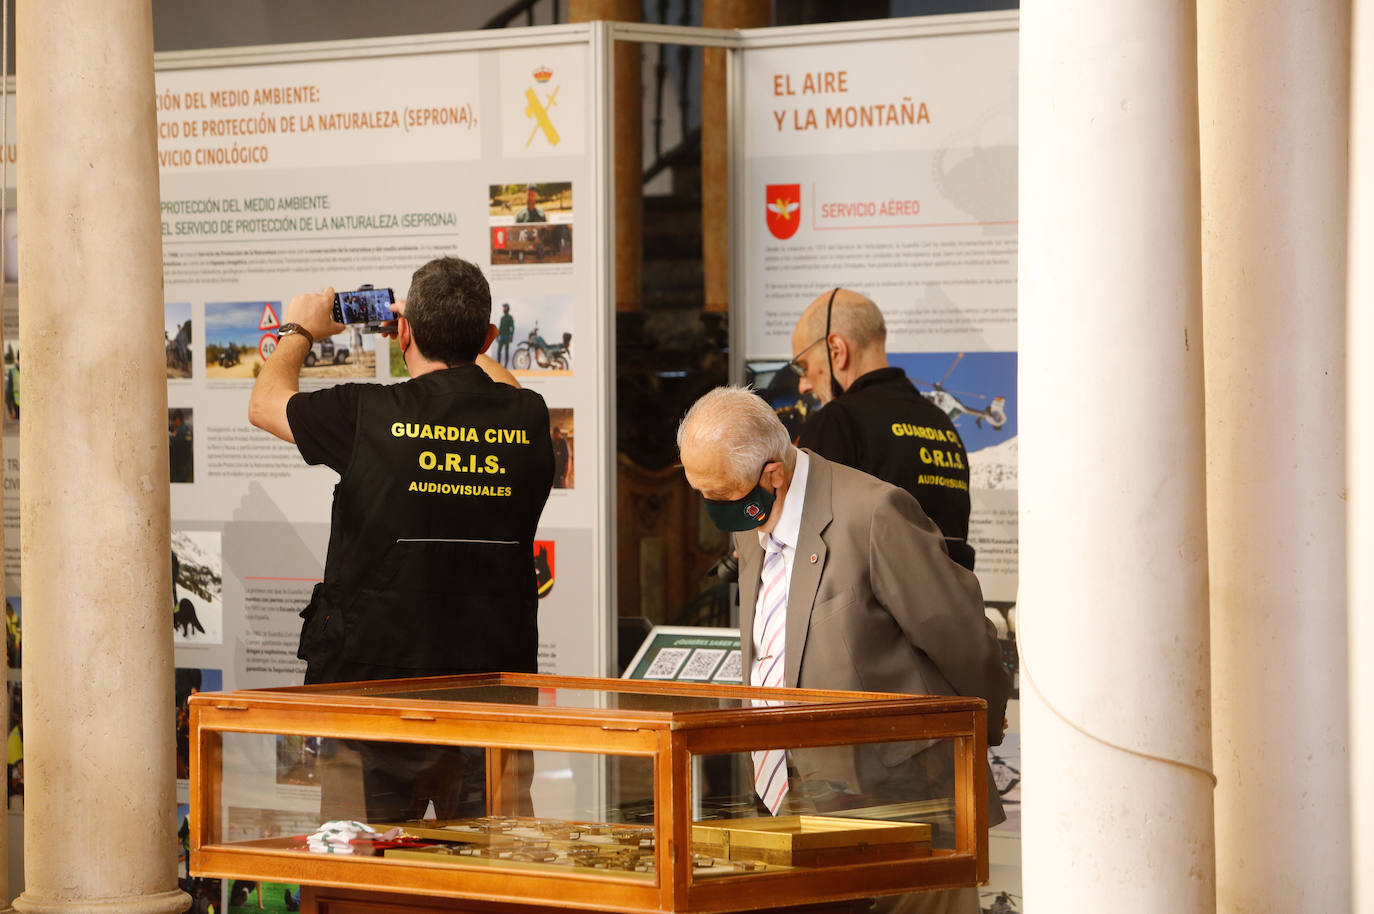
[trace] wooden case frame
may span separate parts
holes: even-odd
[[[190,698],[191,776],[190,866],[194,876],[248,879],[577,909],[634,912],[722,912],[830,902],[873,895],[984,884],[988,879],[985,704],[981,699],[648,682],[504,673],[376,683],[371,694],[341,694],[344,684],[197,694]],[[657,873],[652,881],[578,872],[550,872],[287,852],[256,842],[220,843],[210,838],[222,834],[221,733],[307,734],[328,738],[478,746],[488,749],[488,804],[492,813],[502,813],[502,750],[552,750],[653,758]],[[857,863],[692,881],[690,763],[691,756],[743,752],[772,746],[807,747],[923,739],[952,739],[955,759],[955,848],[916,859]],[[815,704],[677,711],[593,709],[387,697],[387,693],[449,686],[510,686],[737,699],[804,700]]]

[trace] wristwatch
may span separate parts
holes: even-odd
[[[313,346],[314,341],[314,337],[308,330],[298,323],[292,322],[282,325],[277,332],[277,339],[279,340],[283,337],[292,334],[299,334],[305,337],[309,346]]]

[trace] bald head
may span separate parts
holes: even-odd
[[[764,465],[771,460],[782,460],[789,469],[794,462],[793,447],[786,429],[770,405],[748,387],[720,387],[704,395],[688,411],[679,427],[677,439],[682,463],[690,485],[709,498],[737,497],[754,486]]]
[[[873,301],[854,291],[841,288],[835,294],[830,316],[830,333],[841,335],[858,350],[884,349],[886,341],[886,326],[881,312]],[[813,300],[803,313],[796,328],[807,341],[818,339],[825,334],[827,313],[831,292],[827,291]]]
[[[857,378],[871,371],[886,367],[886,326],[881,312],[870,299],[852,290],[837,289],[831,302],[831,291],[824,292],[810,303],[800,318],[792,336],[794,359],[803,374],[797,388],[803,393],[813,393],[824,403],[832,397],[831,376],[843,391]],[[827,337],[827,316],[829,320],[829,333]]]

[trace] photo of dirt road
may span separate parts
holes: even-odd
[[[372,339],[369,335],[364,338],[364,347],[358,352],[347,345],[347,333],[334,336],[336,358],[341,349],[347,349],[345,360],[337,363],[330,360],[319,360],[318,355],[314,365],[303,366],[301,374],[301,379],[348,378],[374,378],[376,373],[376,351],[370,348]]]
[[[164,344],[166,360],[166,378],[171,379],[188,379],[192,377],[192,340],[191,307],[189,302],[164,304]]]
[[[209,361],[207,356],[206,374],[209,379],[251,379],[255,378],[263,361],[255,348],[247,352],[239,350],[232,354],[222,349],[214,362]]]
[[[257,301],[241,302],[208,302],[205,306],[205,358],[207,379],[254,379],[263,361],[258,348],[265,337],[275,342],[275,329],[280,323],[280,301]]]
[[[276,346],[275,332],[280,322],[280,302],[251,301],[247,302],[207,303],[205,307],[206,341],[206,377],[210,380],[253,380],[261,369],[264,352],[269,356]],[[376,376],[375,335],[363,333],[359,325],[352,325],[339,334],[315,341],[305,356],[301,379],[370,379]]]

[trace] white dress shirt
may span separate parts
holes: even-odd
[[[790,588],[795,552],[799,537],[799,531],[809,467],[809,457],[805,452],[798,450],[792,479],[788,488],[777,523],[771,535],[783,545],[784,580]],[[754,610],[754,621],[752,633],[754,663],[750,673],[750,684],[759,685],[755,678],[760,670],[760,660],[764,657],[761,641],[763,634],[763,589],[761,586]],[[769,534],[760,531],[756,535],[766,554]],[[786,611],[786,595],[782,612]],[[785,614],[782,622],[785,630]]]

